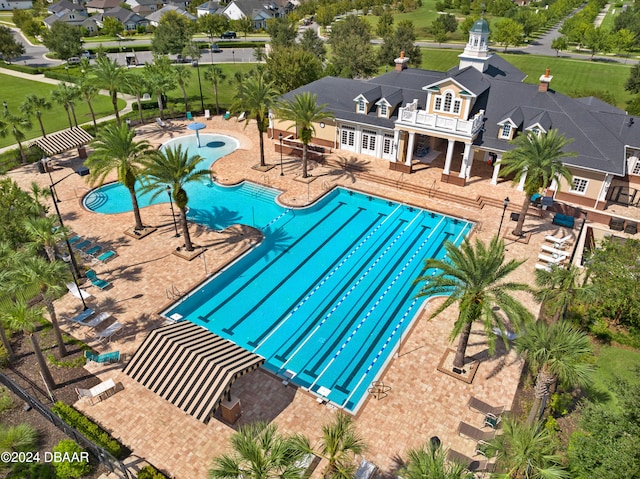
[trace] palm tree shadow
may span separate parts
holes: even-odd
[[[359,173],[365,172],[369,169],[367,162],[354,156],[348,157],[338,156],[337,162],[340,167],[341,168],[330,170],[327,175],[339,176],[337,177],[346,176],[354,184],[356,180],[356,174]]]
[[[219,207],[217,206],[212,209],[200,209],[190,208],[189,213],[189,220],[196,224],[196,231],[201,233],[206,230],[202,228],[208,228],[214,230],[219,231],[233,224],[239,223],[241,218],[239,213],[224,207]]]
[[[490,354],[488,347],[468,358],[474,361],[483,362],[497,359],[496,363],[486,376],[487,379],[491,378],[499,374],[503,369],[512,365],[519,361],[519,356],[513,359],[513,361],[508,361],[509,354],[512,348],[512,344],[509,342],[509,348],[501,338],[496,338],[496,348],[493,355]],[[485,341],[475,343],[473,344],[478,345],[486,344],[486,341]],[[485,333],[479,333],[477,334],[485,335]]]

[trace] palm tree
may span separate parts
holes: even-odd
[[[37,216],[25,218],[23,222],[24,231],[26,232],[29,242],[27,245],[35,247],[37,252],[44,250],[50,262],[56,261],[56,244],[65,239],[65,233],[62,228],[56,227],[58,221],[56,217],[52,216]]]
[[[516,148],[504,154],[501,160],[501,170],[504,175],[514,174],[514,183],[518,183],[525,174],[524,189],[526,195],[516,227],[512,233],[516,236],[522,236],[524,220],[533,195],[539,193],[541,189],[549,186],[553,180],[559,181],[562,176],[568,183],[572,184],[572,175],[569,169],[563,164],[562,159],[567,157],[576,156],[576,154],[564,151],[565,147],[573,141],[559,134],[555,128],[544,134],[539,135],[532,132],[516,137],[512,142]]]
[[[116,169],[118,176],[118,181],[128,189],[131,198],[135,221],[135,230],[145,229],[141,219],[135,186],[140,175],[143,160],[150,153],[150,144],[146,141],[134,141],[135,131],[129,129],[126,124],[106,126],[91,144],[94,149],[94,153],[84,162],[90,170],[89,181],[93,184],[97,183],[102,184],[106,176]]]
[[[252,76],[244,82],[238,85],[236,96],[236,100],[233,104],[232,108],[236,111],[245,111],[248,119],[255,119],[259,134],[260,144],[260,166],[265,166],[264,149],[264,135],[269,125],[269,112],[275,102],[278,92],[273,83],[266,80],[264,73],[261,72],[256,75]],[[248,125],[247,121],[244,128]]]
[[[116,59],[112,60],[105,56],[106,57],[98,57],[93,72],[99,86],[108,90],[112,103],[117,124],[120,125],[120,119],[117,98],[118,90],[123,86],[126,70],[119,66]]]
[[[205,70],[204,75],[204,79],[212,83],[214,90],[215,99],[216,105],[216,114],[220,114],[218,91],[219,86],[226,78],[226,76],[220,67],[214,66],[212,65]]]
[[[468,471],[465,465],[455,462],[448,462],[446,452],[439,443],[429,442],[422,447],[409,450],[407,462],[398,475],[406,479],[471,479],[475,476]]]
[[[546,270],[535,270],[535,280],[536,284],[540,289],[534,293],[536,298],[546,308],[554,312],[553,322],[557,322],[565,313],[567,309],[575,300],[582,301],[588,301],[595,297],[595,291],[592,284],[581,278],[583,273],[581,269],[571,263],[565,268],[558,267],[557,265],[552,265],[550,271]]]
[[[354,421],[353,417],[342,412],[337,412],[333,422],[323,425],[322,430],[323,434],[321,444],[317,454],[329,463],[323,474],[324,479],[352,479],[356,470],[355,456],[363,453],[366,448],[365,442],[355,429]],[[307,439],[299,435],[295,437],[301,449],[311,451]]]
[[[510,479],[561,479],[570,477],[568,472],[561,468],[561,457],[555,453],[556,447],[550,432],[541,423],[527,424],[520,422],[513,418],[506,417],[502,422],[502,434],[498,434],[489,443],[486,449],[487,454],[491,456],[495,455],[497,459],[498,470],[505,471],[501,474],[495,474],[495,477]]]
[[[128,73],[125,77],[125,84],[131,93],[136,96],[137,103],[140,121],[140,125],[144,123],[144,119],[143,115],[141,99],[144,94],[149,91],[149,86],[142,75],[135,73]]]
[[[259,422],[241,426],[236,433],[231,436],[230,440],[233,451],[215,458],[208,475],[209,479],[236,479],[240,477],[247,479],[301,479],[303,471],[295,463],[301,460],[306,453],[296,448],[294,442],[289,438],[278,434],[276,425]]]
[[[315,132],[314,124],[334,117],[334,113],[325,110],[326,104],[317,105],[317,95],[306,92],[300,94],[294,95],[293,99],[283,101],[278,108],[278,113],[281,119],[294,122],[296,128],[299,136],[303,144],[302,161],[302,178],[308,178],[307,167],[308,146]]]
[[[457,248],[452,242],[445,243],[446,259],[426,259],[425,270],[436,270],[438,274],[419,277],[416,281],[426,282],[417,296],[427,296],[448,295],[446,299],[429,318],[433,319],[450,306],[457,303],[460,310],[449,339],[460,337],[453,365],[460,369],[464,366],[465,354],[473,323],[479,320],[483,322],[488,339],[490,353],[495,350],[496,335],[492,331],[494,327],[505,330],[504,322],[507,317],[518,332],[524,322],[532,320],[532,315],[519,301],[508,293],[515,291],[530,291],[529,285],[508,281],[504,279],[524,262],[513,259],[505,263],[505,251],[504,242],[495,235],[488,245],[476,239],[475,249],[468,238]],[[497,313],[501,310],[504,315]]]
[[[23,165],[27,161],[22,143],[26,137],[23,128],[30,129],[32,125],[30,119],[26,116],[13,115],[6,107],[0,116],[0,137],[5,137],[10,133],[14,137],[18,144]]]
[[[25,97],[25,99],[18,109],[23,115],[28,116],[35,115],[41,128],[42,136],[46,138],[46,134],[42,120],[42,110],[50,110],[52,107],[51,103],[44,97],[40,97],[34,94],[30,94]]]
[[[191,76],[191,72],[188,68],[180,66],[174,69],[174,74],[176,81],[181,89],[183,96],[185,107],[185,112],[189,111],[188,104],[188,99],[186,91],[186,86],[188,86]]]
[[[63,82],[57,85],[56,89],[52,91],[51,96],[53,101],[63,106],[67,114],[70,128],[72,128],[73,124],[71,118],[72,113],[76,128],[78,125],[75,113],[75,101],[80,93],[76,87]]]
[[[539,322],[528,326],[526,334],[516,339],[515,346],[517,351],[525,356],[529,368],[536,377],[534,393],[534,401],[527,420],[527,424],[533,424],[539,416],[543,400],[548,397],[551,386],[558,381],[566,384],[584,386],[591,382],[595,366],[591,362],[593,354],[589,338],[585,333],[576,329],[569,323],[565,321],[549,324]]]
[[[153,156],[144,160],[143,180],[146,184],[142,190],[146,191],[155,191],[151,198],[155,198],[169,189],[172,198],[180,212],[179,215],[185,242],[186,251],[193,251],[193,246],[191,242],[188,226],[187,213],[188,195],[184,188],[187,183],[199,181],[210,177],[210,169],[198,169],[199,164],[206,159],[198,155],[189,156],[189,152],[179,146],[175,148],[167,148],[160,151],[154,152]]]
[[[34,333],[40,323],[45,321],[42,307],[35,306],[30,308],[24,299],[20,298],[15,301],[10,307],[0,313],[4,320],[8,322],[13,329],[20,330],[29,337],[40,369],[44,380],[49,389],[54,389],[56,386],[49,370],[37,339]]]
[[[78,84],[78,88],[79,92],[82,96],[86,102],[89,108],[93,123],[94,127],[94,132],[97,134],[98,130],[95,113],[93,109],[92,102],[95,97],[99,91],[98,87],[87,77],[83,77]]]
[[[157,99],[160,117],[164,119],[164,109],[163,98],[164,92],[172,90],[176,87],[176,82],[173,69],[172,69],[170,60],[166,56],[160,55],[154,55],[154,62],[151,64],[146,64],[144,68],[143,75],[148,86],[155,92]]]
[[[42,257],[17,252],[11,267],[3,276],[3,282],[9,290],[20,296],[22,291],[31,286],[36,286],[39,290],[53,326],[60,357],[64,357],[67,353],[62,334],[57,319],[54,303],[66,290],[65,284],[72,278],[65,262],[57,260],[50,262]]]

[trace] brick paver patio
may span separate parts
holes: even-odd
[[[492,404],[511,407],[523,365],[514,353],[499,347],[497,356],[488,357],[486,335],[479,329],[473,331],[468,354],[482,360],[472,385],[467,384],[435,370],[445,350],[456,346],[447,340],[456,314],[454,307],[432,320],[427,320],[434,305],[426,304],[381,379],[391,388],[387,397],[378,400],[371,397],[357,415],[357,426],[369,446],[365,457],[379,465],[383,474],[392,474],[409,447],[418,446],[437,434],[445,445],[471,456],[475,443],[456,434],[460,420],[480,426],[483,417],[465,406],[472,395]],[[159,230],[139,240],[125,234],[133,225],[133,214],[99,215],[83,209],[80,199],[89,189],[82,178],[72,175],[57,187],[62,215],[69,228],[95,242],[117,250],[118,256],[107,264],[94,266],[99,276],[113,283],[107,290],[86,287],[93,295],[90,305],[113,313],[113,319],[125,325],[123,333],[105,346],[94,341],[85,328],[64,322],[62,327],[71,334],[86,341],[100,352],[118,350],[130,357],[149,331],[163,323],[157,312],[171,303],[170,290],[188,291],[260,239],[259,231],[240,225],[218,233],[191,224],[194,243],[208,250],[190,262],[171,253],[183,243],[175,236],[168,203],[142,209],[143,222]],[[264,173],[250,167],[258,163],[258,141],[255,125],[213,118],[205,131],[231,135],[240,142],[240,149],[215,163],[212,171],[217,181],[232,185],[246,179],[281,190],[279,202],[298,207],[312,202],[337,184],[478,222],[473,235],[485,241],[496,233],[502,212],[502,198],[511,197],[510,211],[518,211],[524,197],[507,182],[491,186],[489,166],[484,178],[474,177],[465,188],[439,183],[440,169],[436,165],[406,176],[388,170],[386,162],[362,156],[357,158],[368,174],[394,180],[394,187],[374,182],[329,165],[311,164],[315,180],[309,183],[294,180],[300,161],[284,158],[285,175],[280,177],[279,158],[271,141],[266,141],[267,162],[278,166]],[[136,454],[178,479],[204,478],[212,458],[226,450],[229,436],[235,429],[214,418],[205,426],[121,373],[122,365],[86,366],[101,380],[113,377],[124,389],[93,407],[82,401],[75,405],[96,420]],[[322,424],[331,420],[335,410],[317,403],[314,397],[260,370],[241,377],[231,391],[242,400],[243,415],[236,425],[260,419],[276,422],[283,431],[304,433],[317,442]],[[508,258],[529,259],[514,275],[514,280],[531,283],[537,255],[546,234],[563,234],[569,232],[552,225],[549,217],[527,216],[526,229],[533,233],[528,245],[507,240]],[[410,192],[406,184],[442,189],[466,200],[481,195],[494,199],[493,206],[475,207],[464,201],[457,203]],[[169,138],[189,134],[182,123],[176,122],[168,131],[149,124],[138,132],[157,146]],[[33,180],[47,186],[48,175],[39,175],[34,165],[11,172],[11,176],[26,189]],[[56,304],[61,316],[76,314],[82,306],[69,294]],[[61,168],[53,172],[54,181],[70,173],[79,160],[71,156],[59,159]],[[537,306],[529,296],[523,296],[523,300],[535,314]],[[514,226],[506,215],[503,233]]]

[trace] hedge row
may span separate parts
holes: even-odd
[[[2,65],[2,68],[29,74],[39,74],[43,73],[44,69],[40,68],[17,64],[12,64],[6,63]]]
[[[105,46],[101,44],[97,45],[90,45],[84,44],[85,48],[95,54],[99,49],[106,53],[134,52],[151,51],[151,44],[130,45],[125,41],[119,46]],[[250,48],[259,47],[264,48],[265,44],[265,41],[258,42],[240,41],[236,42],[222,41],[218,44],[216,39],[211,43],[217,43],[219,47],[224,49],[235,48]],[[208,49],[211,42],[199,40],[195,42],[201,49]]]
[[[52,412],[56,414],[65,422],[79,431],[92,441],[105,449],[116,458],[121,459],[126,455],[126,450],[108,433],[73,407],[62,402],[57,401],[52,408]]]

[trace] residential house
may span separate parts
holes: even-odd
[[[47,12],[51,15],[58,13],[64,10],[77,11],[84,11],[86,14],[86,9],[82,3],[74,2],[67,0],[62,0],[54,4],[48,5]]]
[[[142,16],[146,17],[159,9],[158,4],[158,0],[125,0],[125,3],[130,6],[132,11]]]
[[[197,18],[208,14],[214,14],[218,13],[224,8],[219,2],[214,0],[210,0],[202,4],[197,7]]]
[[[105,18],[110,17],[115,18],[121,22],[124,26],[126,31],[135,31],[139,27],[147,27],[150,23],[148,19],[134,12],[122,7],[116,7],[108,10],[104,13],[95,16],[96,22],[101,29]]]
[[[85,7],[79,4],[73,3],[66,0],[62,0],[62,1],[50,6],[47,11],[52,14],[43,20],[43,22],[47,28],[50,28],[55,22],[60,21],[73,26],[83,27],[91,34],[97,33],[98,27],[94,19],[90,17]]]
[[[0,11],[11,11],[15,9],[19,10],[28,9],[32,8],[33,4],[32,0],[0,0]]]
[[[238,20],[244,18],[250,18],[254,24],[254,29],[262,29],[266,28],[266,23],[269,19],[278,17],[285,14],[275,1],[245,0],[231,0],[224,8],[221,13],[226,16],[231,20]]]
[[[108,9],[117,7],[121,2],[121,0],[91,0],[84,5],[89,13],[103,13]]]
[[[286,94],[285,99],[306,90],[317,95],[319,104],[325,103],[336,118],[315,125],[313,143],[386,160],[390,169],[410,174],[417,165],[441,169],[440,181],[464,187],[471,176],[485,178],[493,185],[508,180],[500,178],[501,156],[515,147],[510,141],[519,134],[544,134],[553,128],[574,141],[565,148],[577,156],[562,159],[574,176],[571,185],[561,178],[558,185],[554,180],[547,193],[562,201],[598,210],[604,209],[608,203],[640,204],[640,117],[629,116],[622,110],[592,98],[574,99],[554,91],[551,87],[553,77],[548,70],[541,75],[538,85],[522,83],[526,75],[500,57],[490,53],[488,46],[489,29],[483,18],[474,24],[458,66],[446,72],[406,68],[409,61],[402,53],[396,60],[396,69],[368,81],[326,77]],[[271,117],[271,135],[291,135],[291,124]],[[524,176],[517,190],[523,190]]]
[[[154,12],[146,17],[149,21],[152,26],[158,26],[160,20],[166,13],[170,11],[174,11],[179,14],[193,21],[197,18],[183,9],[172,5],[167,5],[162,8]]]

